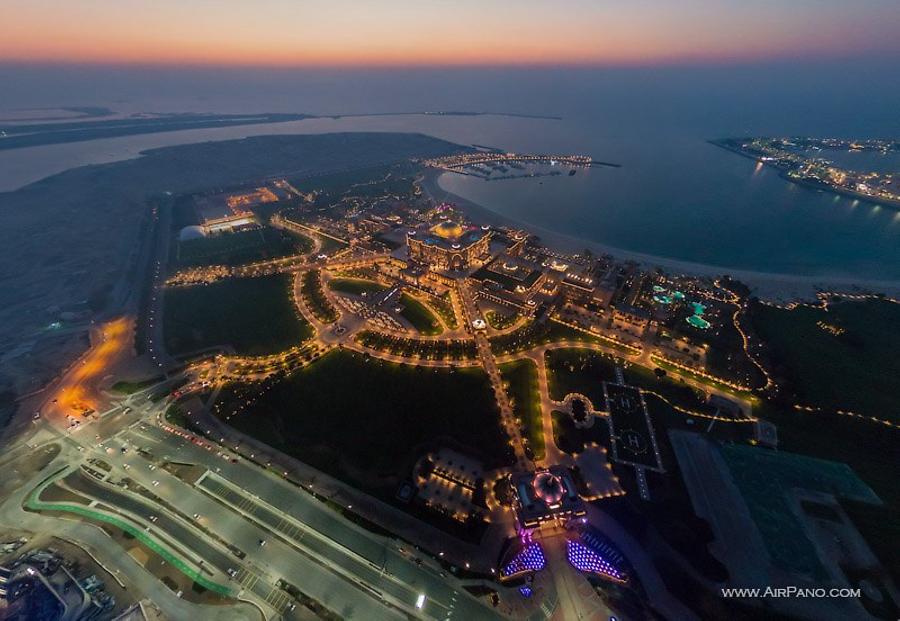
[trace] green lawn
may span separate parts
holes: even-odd
[[[319,253],[331,256],[339,252],[348,246],[344,243],[330,237],[319,235],[321,244]]]
[[[492,310],[490,310],[485,313],[485,319],[492,328],[499,330],[505,329],[515,324],[519,317],[517,313],[508,313],[508,314]]]
[[[380,489],[392,495],[399,480],[410,475],[415,460],[421,452],[439,444],[455,446],[484,460],[486,467],[508,463],[509,447],[499,425],[499,417],[487,377],[481,369],[460,370],[430,369],[389,363],[346,351],[335,351],[272,386],[234,386],[224,391],[217,405],[217,414],[227,419],[234,406],[245,402],[248,395],[259,395],[253,406],[239,412],[228,421],[231,425],[301,460],[366,489]]]
[[[297,313],[290,296],[291,277],[286,274],[257,278],[230,279],[208,285],[167,289],[164,299],[164,330],[166,347],[171,354],[178,355],[215,346],[231,344],[239,354],[258,355],[280,352],[312,336],[312,328]]]
[[[444,322],[450,329],[454,329],[458,327],[458,321],[450,297],[449,291],[440,296],[432,296],[430,299],[430,306],[440,315]]]
[[[508,384],[507,393],[512,401],[515,415],[521,420],[535,459],[543,459],[545,455],[545,439],[543,434],[540,395],[538,384],[537,369],[531,359],[525,359],[504,364],[499,367],[504,382]]]
[[[567,393],[578,392],[588,397],[596,409],[603,409],[605,405],[602,381],[615,382],[615,366],[623,367],[626,384],[659,394],[671,402],[684,408],[703,413],[713,413],[714,409],[708,407],[695,390],[679,381],[668,377],[658,378],[653,371],[634,364],[628,365],[625,361],[606,354],[583,349],[561,349],[548,352],[545,357],[551,399],[562,400]]]
[[[819,406],[831,411],[847,410],[900,423],[900,404],[897,385],[900,371],[900,305],[885,301],[843,302],[830,304],[828,310],[803,307],[789,311],[757,304],[752,310],[755,329],[768,347],[776,374],[786,379],[799,404]],[[845,331],[841,334],[835,335],[818,326],[818,321]]]
[[[332,323],[338,319],[338,313],[331,303],[326,297],[322,289],[321,274],[320,270],[315,269],[307,272],[302,276],[301,292],[304,297],[307,304],[312,312],[318,320],[324,323]]]
[[[204,238],[177,242],[175,246],[175,263],[181,267],[216,264],[235,266],[300,253],[309,252],[312,248],[312,242],[309,238],[269,227],[264,227],[256,229],[221,234]]]
[[[144,380],[138,381],[118,381],[113,384],[110,389],[114,392],[122,394],[132,394],[149,387],[164,380],[164,376],[161,375]]]
[[[473,360],[478,357],[474,340],[458,339],[429,339],[409,338],[381,333],[373,331],[364,330],[356,335],[355,340],[364,346],[404,357],[411,357],[418,356],[427,359],[459,361],[464,359]]]
[[[387,290],[387,287],[376,282],[367,280],[351,278],[335,278],[329,281],[328,286],[332,291],[357,295],[377,293]]]
[[[411,323],[420,334],[427,336],[434,336],[438,335],[443,331],[440,323],[429,308],[408,294],[402,293],[400,302],[403,308],[400,314]]]
[[[591,427],[584,429],[577,428],[569,413],[556,410],[552,412],[554,440],[560,450],[573,455],[583,452],[586,444],[593,442],[599,444],[608,450],[610,446],[609,429],[606,421],[598,418]]]
[[[572,341],[590,343],[601,343],[600,339],[594,336],[578,330],[573,329],[554,321],[547,320],[542,322],[532,321],[525,324],[512,332],[492,337],[489,339],[492,349],[496,355],[501,355],[530,350],[537,346],[553,342],[566,341]]]
[[[674,375],[681,375],[689,378],[712,389],[718,390],[732,395],[738,398],[753,401],[754,397],[752,392],[748,390],[744,390],[732,387],[710,378],[699,374],[691,370],[677,367],[661,359],[654,355],[651,355],[651,360],[660,368]]]

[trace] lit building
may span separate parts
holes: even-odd
[[[502,581],[514,580],[521,577],[541,571],[546,567],[547,561],[542,546],[538,543],[531,540],[530,536],[523,533],[523,537],[511,549],[500,568],[500,577]]]
[[[515,307],[525,310],[528,302],[541,287],[545,277],[540,267],[521,258],[506,254],[502,254],[472,274],[471,278],[481,283],[478,293],[479,297],[501,305]]]
[[[566,541],[566,556],[570,565],[580,572],[615,582],[623,583],[628,581],[629,565],[627,560],[611,539],[595,528],[582,522],[570,531]]]
[[[521,528],[525,529],[538,527],[545,523],[561,520],[566,520],[585,515],[584,503],[580,497],[570,471],[562,466],[552,466],[547,469],[543,469],[532,472],[514,473],[510,479],[516,498],[516,515]]]
[[[461,271],[482,265],[489,257],[489,242],[491,234],[489,230],[460,224],[450,220],[445,220],[431,226],[421,226],[409,231],[406,236],[410,259],[416,262],[423,263],[436,270]]]
[[[250,208],[261,204],[275,202],[280,199],[272,190],[266,187],[260,187],[252,191],[232,194],[219,194],[202,196],[196,199],[195,208],[203,231],[206,235],[232,231],[258,225],[257,221]]]

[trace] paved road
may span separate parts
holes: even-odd
[[[139,518],[141,524],[150,527],[150,533],[180,550],[189,550],[192,558],[203,559],[204,566],[217,568],[216,578],[227,583],[226,570],[236,569],[235,586],[244,596],[248,596],[290,618],[292,614],[286,609],[290,599],[276,585],[279,578],[284,578],[301,588],[304,593],[327,605],[347,619],[402,618],[393,607],[384,605],[379,599],[322,563],[320,559],[272,537],[269,531],[218,501],[160,468],[150,469],[150,461],[131,453],[123,457],[118,450],[111,450],[102,457],[113,464],[116,475],[126,474],[178,510],[174,515],[161,505],[153,506],[146,502],[96,485],[88,485],[90,495]],[[147,441],[142,437],[126,432],[115,438],[130,444],[135,440]],[[221,543],[226,541],[247,555],[241,559]],[[208,529],[215,537],[205,534],[198,526]],[[200,516],[196,524],[192,524],[195,513]],[[152,515],[158,517],[154,523],[147,518]],[[122,468],[125,463],[130,464],[127,472]],[[266,545],[261,547],[259,540],[266,540]]]
[[[113,569],[119,578],[143,597],[151,599],[168,619],[208,619],[214,621],[244,621],[261,618],[258,609],[251,605],[242,603],[231,606],[209,606],[192,603],[179,598],[157,578],[144,569],[120,546],[114,543],[104,531],[87,523],[61,519],[24,511],[22,504],[33,488],[52,471],[65,463],[68,458],[62,457],[46,468],[4,501],[0,508],[0,524],[7,528],[21,529],[24,524],[30,531],[50,533],[64,540],[76,542],[86,548],[105,566]]]
[[[195,566],[202,557],[205,566],[215,568],[211,575],[218,580],[227,568],[237,569],[236,580],[244,595],[290,617],[294,614],[285,609],[290,600],[275,584],[282,577],[347,619],[402,618],[407,615],[445,619],[463,616],[478,619],[498,618],[493,611],[467,594],[454,578],[441,576],[441,569],[427,561],[418,564],[409,552],[394,551],[394,541],[374,536],[347,521],[319,501],[246,462],[235,464],[172,434],[140,423],[111,435],[107,433],[128,424],[131,415],[119,409],[66,439],[66,453],[56,463],[74,463],[93,455],[113,465],[112,477],[126,476],[162,498],[163,505],[89,479],[77,481],[74,488],[117,509],[123,518],[150,529],[150,534]],[[190,485],[160,468],[150,469],[151,462],[137,452],[136,445],[152,450],[152,454],[191,459],[244,481],[244,488],[233,487],[240,507],[231,507],[222,496],[198,485]],[[260,520],[262,512],[245,510],[250,506],[271,507],[270,520]],[[413,607],[420,592],[429,597],[422,612]],[[247,554],[242,560],[224,545],[225,540]],[[84,452],[76,451],[75,438],[88,446]],[[205,535],[201,528],[209,529],[216,536]],[[98,442],[93,431],[104,432]],[[90,541],[74,538],[87,546]],[[176,508],[172,514],[164,505]]]
[[[485,538],[481,545],[464,542],[429,524],[418,519],[400,509],[368,495],[345,483],[238,432],[208,413],[201,413],[197,423],[221,446],[234,447],[244,456],[253,455],[256,463],[271,463],[274,472],[285,473],[292,485],[313,486],[318,495],[339,503],[353,506],[353,512],[394,533],[397,538],[414,543],[433,554],[439,554],[446,562],[459,567],[470,565],[473,570],[487,574],[494,567],[504,537],[514,533],[510,514],[503,514],[511,520],[497,519],[489,527],[503,532]]]
[[[121,437],[150,449],[153,455],[201,464],[217,473],[211,480],[240,491],[237,511],[231,510],[233,515],[248,515],[271,532],[279,530],[283,518],[287,525],[299,525],[304,536],[285,545],[296,545],[307,554],[333,567],[350,568],[354,576],[394,601],[411,607],[420,592],[425,592],[430,603],[424,612],[427,616],[444,619],[451,613],[477,619],[495,617],[494,613],[458,586],[452,577],[441,576],[441,570],[426,560],[419,564],[409,552],[400,552],[393,540],[378,537],[342,518],[320,501],[267,472],[243,462],[235,464],[218,457],[214,451],[204,449],[161,430],[150,426],[143,429],[130,429]],[[194,496],[202,490],[210,502],[223,499],[222,488],[202,481],[190,492],[180,488],[187,485],[173,477],[165,482],[160,474],[161,484],[153,490],[189,514],[216,515],[217,528],[221,509],[215,510],[206,502],[203,509],[194,509],[201,504]],[[254,541],[238,543],[238,539],[229,539],[251,555],[258,547]],[[133,466],[131,471],[146,479],[143,468]],[[269,565],[274,562],[270,547],[267,556]],[[306,575],[287,572],[282,575]]]

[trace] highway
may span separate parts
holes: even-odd
[[[344,618],[367,618],[369,614],[381,618],[402,618],[389,608],[380,611],[367,594],[351,587],[342,578],[330,576],[314,559],[294,554],[292,549],[272,539],[261,549],[258,542],[269,535],[240,516],[229,515],[225,508],[163,471],[148,471],[161,485],[149,488],[169,504],[174,496],[181,500],[178,515],[148,501],[120,491],[86,477],[80,477],[72,488],[130,515],[139,517],[151,533],[172,544],[178,550],[189,550],[188,555],[203,561],[199,564],[220,582],[229,583],[228,569],[235,571],[236,590],[242,590],[241,596],[251,595],[281,614],[290,617],[288,607],[291,598],[276,585],[280,577],[303,586],[304,591],[323,601],[334,599],[341,601]],[[243,560],[226,548],[224,542],[248,552]],[[215,533],[215,538],[206,534],[197,527],[201,526]],[[190,523],[194,514],[202,515],[195,525]],[[363,616],[350,614],[351,609],[361,612]]]
[[[200,440],[190,441],[190,436],[159,421],[168,401],[150,403],[151,388],[114,401],[114,405],[98,416],[68,428],[62,416],[33,421],[29,446],[59,443],[63,450],[45,472],[67,467],[58,477],[77,471],[63,485],[100,504],[92,509],[129,522],[214,582],[233,586],[238,596],[262,607],[268,618],[303,619],[311,614],[278,585],[282,579],[345,619],[494,619],[502,616],[463,589],[459,581],[426,555],[420,559],[410,545],[366,531],[314,496],[258,466]],[[104,460],[112,469],[99,481],[76,468],[91,458]],[[195,464],[200,477],[178,477],[161,466],[166,461]],[[96,549],[96,539],[89,525],[67,530],[71,539]],[[147,571],[136,566],[139,583],[150,590]],[[0,508],[0,516],[22,511],[8,502]],[[78,387],[90,385],[78,368]],[[40,524],[59,522],[57,517],[41,516]],[[425,605],[417,610],[416,600],[425,594]],[[118,485],[125,478],[130,480],[128,491]],[[137,492],[141,489],[157,497],[151,500]]]
[[[339,592],[358,591],[370,601],[361,608],[371,614],[371,604],[382,596],[389,602],[413,614],[417,595],[424,593],[427,599],[422,616],[438,619],[459,618],[481,619],[496,618],[492,611],[451,582],[455,579],[442,575],[442,570],[426,561],[418,561],[394,541],[377,536],[346,520],[325,504],[272,474],[242,460],[234,463],[217,455],[218,450],[202,448],[184,438],[149,425],[128,428],[116,438],[147,450],[153,457],[203,465],[211,472],[191,486],[158,468],[151,472],[145,458],[131,456],[129,475],[151,486],[154,479],[161,483],[152,490],[187,515],[198,513],[223,537],[246,552],[247,558],[291,582],[291,576],[303,576],[303,590],[308,592],[313,584],[312,576],[324,573],[341,576],[345,583]],[[258,544],[259,538],[268,540],[264,550]],[[115,458],[119,451],[112,449],[109,457]]]

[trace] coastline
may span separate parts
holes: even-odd
[[[598,254],[609,254],[618,259],[634,261],[647,269],[659,268],[666,273],[707,277],[728,276],[745,284],[760,299],[779,304],[815,300],[816,294],[823,291],[839,293],[880,293],[890,295],[900,295],[900,281],[860,280],[852,277],[832,276],[814,276],[763,272],[690,262],[632,251],[554,231],[501,215],[487,207],[445,190],[438,184],[443,171],[426,168],[421,181],[423,190],[435,201],[454,203],[472,219],[490,225],[523,228],[539,237],[544,245],[563,252],[574,253],[588,249]]]
[[[893,210],[900,211],[900,202],[879,198],[875,198],[869,195],[856,192],[852,190],[832,186],[827,184],[801,179],[795,179],[788,176],[787,171],[776,165],[761,161],[756,157],[730,145],[718,140],[707,140],[708,143],[725,150],[762,164],[766,167],[778,171],[780,178],[788,182],[804,188],[820,191],[870,204],[875,206]]]

